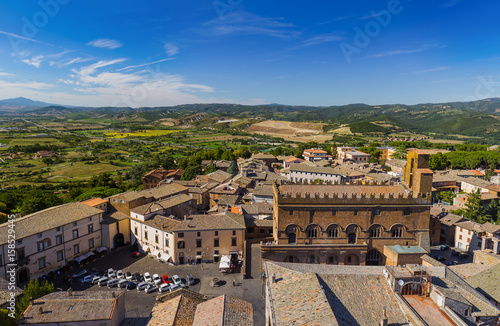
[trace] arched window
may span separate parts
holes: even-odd
[[[317,225],[309,225],[306,229],[306,233],[308,238],[317,238],[318,234],[318,229]]]
[[[358,227],[357,225],[352,224],[347,227],[346,232],[348,235],[348,244],[356,244],[357,233]]]
[[[366,256],[366,265],[370,265],[375,266],[380,264],[382,260],[382,255],[377,249],[373,249],[369,251],[368,252]]]
[[[177,246],[178,249],[184,249],[185,247],[185,242],[183,241],[178,241]]]
[[[403,226],[397,225],[398,226],[394,226],[391,231],[391,234],[393,238],[401,238],[403,233]]]
[[[370,228],[370,237],[375,238],[380,238],[382,235],[382,231],[383,231],[381,226],[379,225],[375,225],[371,227]]]
[[[319,258],[317,256],[313,255],[312,255],[308,257],[308,261],[307,262],[311,264],[315,264],[319,263]]]
[[[338,238],[339,236],[339,229],[337,225],[332,225],[327,228],[328,237],[331,238]]]
[[[348,244],[356,244],[356,235],[355,233],[352,233],[348,234]]]

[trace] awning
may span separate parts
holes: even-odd
[[[221,269],[224,268],[230,268],[230,257],[226,255],[223,255],[220,260],[219,268]]]
[[[169,259],[170,261],[171,256],[170,255],[166,253],[162,253],[162,258],[161,256],[162,260],[168,261]]]
[[[100,253],[100,252],[107,251],[107,248],[105,247],[99,247],[95,250]]]
[[[196,258],[197,259],[202,259],[202,256],[201,255],[197,255]]]
[[[151,254],[152,256],[156,257],[160,257],[161,254],[159,250],[153,250]]]

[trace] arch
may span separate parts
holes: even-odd
[[[401,289],[401,295],[418,295],[422,294],[422,285],[419,283],[414,282],[411,282],[404,284],[402,288]]]
[[[184,264],[184,258],[185,260],[184,254],[183,252],[179,252],[178,254],[178,258],[179,264],[182,264],[180,265]]]
[[[30,278],[30,273],[29,268],[25,267],[23,267],[17,271],[17,285],[21,285],[29,282]]]
[[[349,233],[348,236],[348,244],[356,244],[356,233]]]
[[[296,235],[295,233],[291,233],[289,234],[288,235],[288,244],[295,244],[296,242]]]
[[[358,258],[360,257],[355,254],[347,254],[344,261],[344,265],[359,265],[360,259]]]
[[[300,261],[297,257],[293,255],[289,255],[288,257],[287,255],[283,261],[286,262],[299,263]]]
[[[285,229],[285,233],[288,235],[290,233],[296,233],[301,230],[300,229],[296,224],[291,224],[287,225]]]
[[[177,248],[180,249],[184,249],[185,247],[185,242],[183,241],[178,241],[177,244]]]
[[[352,233],[352,232],[356,233],[359,231],[357,230],[362,231],[362,228],[358,225],[354,223],[351,223],[346,226],[345,231],[347,233]]]
[[[336,224],[330,224],[327,229],[327,236],[330,238],[338,238],[340,234],[341,228]]]
[[[306,236],[309,238],[316,238],[318,237],[318,233],[321,232],[321,228],[317,225],[315,224],[311,224],[306,227]]]
[[[319,257],[315,255],[309,255],[307,259],[307,263],[312,264],[319,264]]]
[[[384,228],[379,224],[373,224],[368,228],[370,237],[375,238],[379,238],[383,236]]]
[[[124,235],[121,233],[117,233],[113,238],[113,247],[115,248],[119,247],[124,246]]]
[[[395,224],[391,227],[390,231],[391,233],[391,237],[396,238],[400,238],[403,236],[404,230],[404,226],[401,224]]]
[[[376,266],[380,265],[383,261],[383,256],[377,249],[373,249],[369,251],[368,250],[366,257],[366,265],[375,266]]]

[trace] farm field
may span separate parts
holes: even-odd
[[[144,131],[130,132],[125,133],[117,132],[112,132],[103,134],[107,137],[112,138],[117,138],[138,137],[151,137],[168,135],[174,133],[181,132],[183,131],[177,130],[142,130]]]
[[[332,133],[323,133],[323,127],[326,123],[315,123],[299,122],[281,121],[267,120],[252,125],[244,130],[247,132],[273,136],[293,141],[304,142],[314,141],[323,142],[330,140],[332,137]]]
[[[9,142],[9,147],[14,145],[25,146],[37,144],[44,145],[52,145],[63,146],[67,145],[63,143],[62,142],[55,138],[43,137],[37,138],[39,137],[31,137],[29,138],[19,138],[11,139],[10,144]],[[6,140],[1,140],[4,144]]]

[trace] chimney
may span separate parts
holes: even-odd
[[[386,307],[383,307],[383,317],[381,321],[380,326],[388,326],[387,309]]]
[[[39,308],[39,314],[43,314],[43,308],[41,305]]]
[[[72,288],[69,288],[67,291],[68,296],[72,296]]]
[[[276,283],[276,276],[273,272],[272,278],[272,282],[273,284]]]

